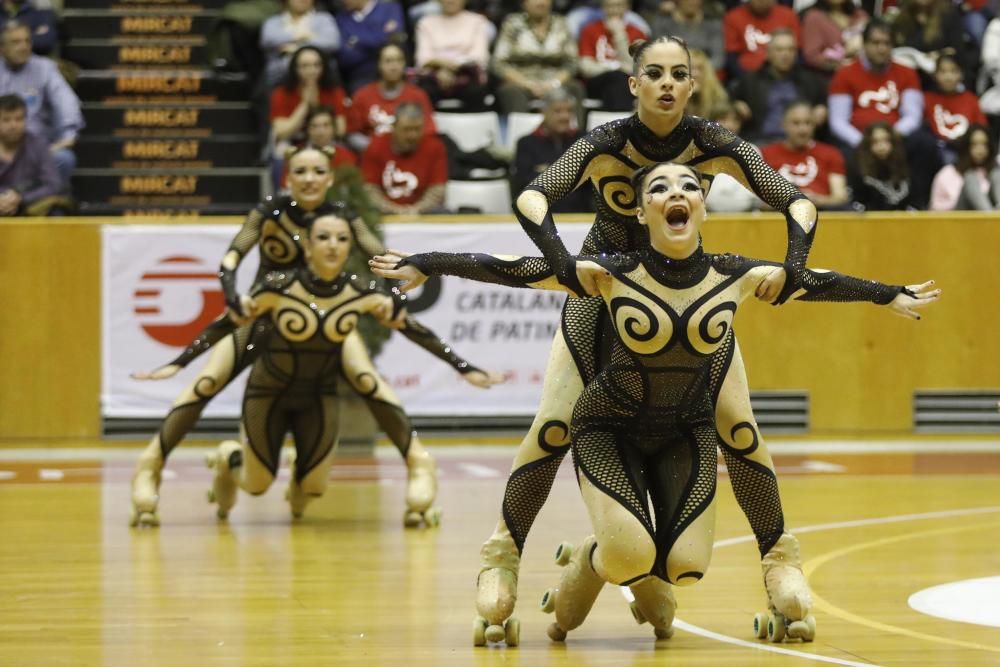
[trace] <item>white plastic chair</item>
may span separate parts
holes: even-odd
[[[434,121],[439,132],[448,135],[464,151],[469,152],[489,146],[501,144],[501,132],[499,116],[495,111],[473,113],[452,113],[434,112]]]
[[[512,209],[512,203],[509,183],[507,179],[496,179],[479,181],[465,181],[449,180],[446,185],[445,202],[445,207],[451,210],[456,210],[462,206],[479,208],[483,213],[509,213]]]
[[[538,113],[516,112],[512,112],[507,115],[507,125],[505,147],[511,151],[515,150],[519,139],[535,131],[540,125],[543,119],[543,114]]]
[[[587,115],[586,129],[587,133],[596,127],[605,123],[632,115],[632,112],[626,111],[610,111],[590,110]]]

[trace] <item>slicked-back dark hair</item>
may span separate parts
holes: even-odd
[[[628,51],[633,60],[633,75],[638,76],[640,66],[643,55],[648,48],[658,43],[675,43],[682,47],[687,57],[689,70],[691,66],[691,57],[690,50],[686,42],[682,37],[674,35],[664,35],[649,40],[639,39],[630,43]]]

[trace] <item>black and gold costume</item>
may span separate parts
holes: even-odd
[[[260,262],[254,283],[255,287],[263,284],[264,277],[277,270],[292,270],[305,264],[300,239],[310,221],[332,212],[349,220],[356,247],[369,256],[385,251],[384,247],[360,219],[331,204],[324,204],[312,211],[304,211],[289,197],[268,197],[250,212],[226,253],[235,253],[237,260],[231,269],[223,264],[219,274],[228,307],[242,314],[235,283],[236,267],[256,244],[260,249]],[[245,368],[250,365],[261,351],[268,348],[272,325],[264,319],[239,328],[224,314],[205,329],[171,364],[184,367],[204,352],[214,348],[210,362],[187,392],[176,402],[160,427],[158,438],[163,461],[194,426],[208,402]],[[351,330],[343,344],[345,348],[337,370],[365,401],[379,425],[405,458],[414,434],[410,420],[389,386],[375,368],[357,331]],[[458,356],[456,352],[433,333],[411,317],[407,317],[400,332],[410,340],[463,373],[479,370]]]
[[[578,141],[527,188],[538,192],[551,204],[589,180],[595,188],[597,213],[580,254],[633,251],[648,245],[648,234],[634,216],[637,203],[630,176],[641,166],[663,162],[683,163],[697,168],[707,180],[706,189],[716,174],[729,174],[787,217],[788,247],[784,265],[788,277],[778,302],[784,302],[801,284],[816,223],[816,209],[806,197],[765,163],[754,147],[714,122],[686,115],[667,137],[658,137],[634,115],[596,128]],[[598,298],[569,297],[566,302],[547,368],[547,382],[539,412],[515,459],[503,500],[502,523],[484,547],[484,568],[497,559],[488,555],[508,530],[519,554],[535,517],[546,499],[568,444],[568,424],[573,408],[573,390],[580,391],[608,364],[610,350],[603,343],[610,324]],[[739,347],[731,330],[727,330],[713,353],[705,380],[716,415],[724,457],[730,472],[734,493],[755,534],[761,554],[767,553],[783,532],[784,520],[773,467],[753,417]],[[560,283],[581,294],[569,252],[562,243],[549,212],[535,221],[518,204],[518,219],[553,268]],[[531,281],[530,273],[517,273],[526,283]]]
[[[613,276],[600,296],[588,300],[602,310],[602,326],[613,330],[606,360],[588,381],[575,404],[570,429],[573,455],[578,474],[628,512],[642,526],[651,543],[649,564],[641,565],[629,532],[611,531],[623,544],[601,544],[601,521],[607,521],[607,513],[588,504],[598,537],[598,547],[628,549],[631,556],[603,562],[614,584],[629,585],[651,574],[674,584],[692,583],[702,577],[711,551],[712,520],[685,533],[713,504],[716,486],[718,434],[715,415],[720,353],[732,349],[732,323],[739,304],[752,294],[776,264],[737,256],[704,253],[700,248],[689,258],[673,261],[648,246],[638,251],[579,258],[599,262]],[[551,262],[542,258],[504,258],[479,254],[424,253],[404,259],[426,275],[448,275],[517,287],[566,289]],[[885,306],[905,288],[802,267],[798,276],[800,301],[868,301]],[[675,549],[691,551],[693,545],[703,545],[704,564],[690,568],[699,559],[672,557]],[[749,457],[760,442],[755,438],[729,456]]]

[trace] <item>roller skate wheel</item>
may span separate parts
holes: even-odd
[[[228,517],[228,511],[220,507],[217,510],[216,515],[219,520],[226,520]]]
[[[764,639],[767,637],[768,629],[768,615],[764,613],[758,613],[754,615],[753,622],[753,633],[756,638],[760,639]]]
[[[787,636],[800,639],[805,642],[812,642],[815,636],[815,618],[810,615],[805,619],[788,624],[787,629]]]
[[[573,546],[568,542],[562,542],[557,548],[555,556],[555,561],[557,565],[562,567],[568,565],[571,559],[573,550]]]
[[[158,516],[155,512],[145,511],[139,511],[132,509],[130,516],[130,526],[142,528],[143,527],[155,527],[159,526],[159,521]]]
[[[421,524],[422,518],[420,513],[410,510],[406,510],[404,513],[403,522],[405,527],[412,528],[417,527]]]
[[[647,622],[647,620],[644,616],[637,603],[638,602],[632,601],[629,606],[633,617],[637,623],[641,625]]]
[[[506,635],[504,628],[500,625],[491,625],[485,629],[485,638],[488,642],[495,643],[504,642]]]
[[[654,628],[654,633],[657,640],[663,640],[671,638],[674,634],[674,630],[672,626],[666,629],[658,628]]]
[[[520,624],[518,618],[510,617],[504,625],[506,645],[509,647],[515,647],[519,645]]]
[[[803,639],[810,642],[814,640],[817,626],[815,617],[811,615],[807,615],[804,621],[808,627],[809,631],[807,636]]]
[[[775,643],[779,643],[785,638],[786,632],[784,617],[779,614],[770,616],[768,620],[767,633],[768,640]]]
[[[554,613],[556,601],[556,589],[548,589],[543,595],[540,605],[540,608],[543,613]]]
[[[442,509],[434,507],[426,511],[423,516],[425,522],[428,527],[436,527],[440,526],[442,514]]]
[[[483,617],[477,617],[473,623],[473,645],[478,647],[486,645],[485,633],[488,623]]]
[[[561,642],[565,641],[567,634],[557,623],[551,623],[547,629],[547,633],[551,640],[557,642]]]

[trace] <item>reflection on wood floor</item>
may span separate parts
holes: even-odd
[[[914,611],[907,599],[921,589],[961,580],[1000,576],[1000,455],[993,442],[964,453],[897,453],[905,443],[877,454],[839,453],[776,455],[787,522],[798,535],[816,598],[817,640],[811,644],[781,644],[782,654],[750,637],[751,618],[765,606],[757,552],[726,481],[721,482],[716,551],[704,581],[679,591],[678,630],[671,640],[655,642],[650,625],[636,626],[618,589],[607,586],[586,623],[563,644],[552,644],[544,632],[551,619],[537,608],[541,595],[559,576],[551,556],[560,540],[579,541],[588,534],[587,519],[567,462],[526,546],[520,580],[521,647],[472,648],[472,627],[479,546],[492,530],[513,448],[440,447],[442,527],[431,531],[402,529],[404,469],[390,452],[337,464],[329,493],[309,507],[306,518],[293,524],[283,500],[284,476],[265,497],[241,497],[228,523],[217,522],[204,496],[211,475],[198,464],[195,450],[179,451],[162,488],[161,528],[136,531],[127,527],[132,452],[80,450],[68,454],[0,449],[0,665],[396,665],[606,665],[1000,665],[1000,628],[946,620]]]

